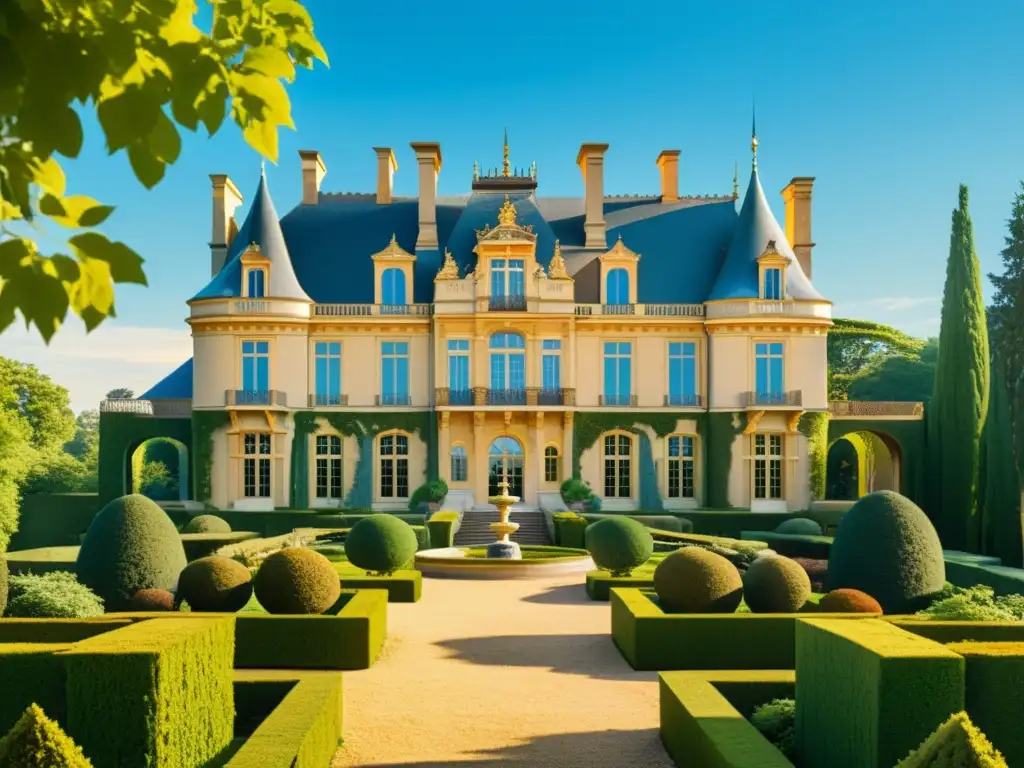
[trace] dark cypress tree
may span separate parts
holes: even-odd
[[[983,438],[983,473],[982,546],[984,553],[1000,557],[1004,565],[1020,567],[1024,554],[1024,525],[1022,525],[1020,483],[1014,456],[1011,411],[1004,368],[1000,359],[994,355],[992,361],[990,402]]]
[[[978,502],[981,435],[987,414],[990,382],[990,357],[980,267],[975,250],[972,224],[969,216],[967,186],[960,185],[959,204],[952,216],[952,229],[942,309],[939,349],[934,390],[928,422],[930,510],[945,549],[980,551],[981,526]]]

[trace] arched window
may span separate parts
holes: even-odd
[[[671,435],[667,439],[668,498],[679,499],[695,499],[695,438],[690,435]]]
[[[631,498],[631,465],[633,437],[624,433],[614,433],[604,436],[604,497],[609,498]]]
[[[409,436],[399,433],[385,434],[379,438],[380,496],[385,499],[404,499],[409,497],[409,468],[408,464],[409,450]]]
[[[316,440],[316,491],[315,495],[317,499],[327,499],[340,501],[342,496],[342,442],[340,436],[326,435],[317,435]]]
[[[381,275],[381,304],[387,306],[406,305],[406,279],[404,270],[392,267],[384,270]]]
[[[452,482],[466,482],[468,479],[468,461],[466,448],[461,445],[456,445],[451,448],[450,455],[451,466],[450,469],[450,478]]]
[[[525,360],[525,341],[521,335],[507,332],[494,334],[490,340],[490,386],[488,403],[495,405],[521,405],[526,403]]]
[[[615,268],[608,271],[606,278],[607,285],[606,288],[607,299],[606,303],[610,305],[625,305],[630,304],[630,295],[629,276],[628,271],[624,268]]]
[[[247,276],[247,298],[265,298],[265,288],[266,272],[262,269],[256,268],[248,269]]]
[[[512,437],[505,436],[497,438],[491,445],[488,454],[488,465],[489,495],[497,495],[502,492],[500,485],[504,482],[508,483],[510,495],[522,498],[523,494],[523,450],[519,441]]]
[[[544,476],[545,482],[552,483],[557,483],[559,480],[559,452],[557,447],[553,445],[547,445],[544,450]]]

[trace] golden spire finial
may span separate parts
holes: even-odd
[[[459,268],[447,247],[444,254],[444,261],[435,278],[435,281],[452,280],[459,280]]]
[[[561,252],[560,243],[556,238],[554,245],[554,251],[548,267],[548,277],[551,279],[562,280],[571,279],[568,274],[565,262]]]
[[[756,107],[752,111],[752,135],[751,146],[753,158],[752,162],[753,167],[756,171],[757,165],[757,157],[758,141],[756,133]]]
[[[503,177],[510,177],[510,169],[509,148],[507,131],[507,127],[504,133],[503,156]]]
[[[733,200],[738,199],[738,162],[735,162],[734,165],[733,190]]]
[[[499,226],[515,226],[516,222],[516,208],[511,202],[508,194],[506,192],[504,203],[498,214]]]

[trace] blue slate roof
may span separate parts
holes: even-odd
[[[505,197],[504,193],[475,193],[470,196],[458,221],[447,240],[446,244],[463,274],[475,266],[475,255],[473,251],[477,243],[476,230],[482,230],[486,226],[494,227],[498,220],[498,212],[504,204]],[[555,237],[553,230],[538,208],[531,193],[514,193],[508,196],[516,211],[516,223],[521,226],[531,225],[537,237],[535,253],[538,263],[546,267],[553,253]]]
[[[803,272],[782,230],[772,213],[763,192],[755,165],[752,170],[751,177],[727,256],[707,300],[717,300],[743,298],[757,298],[759,294],[758,278],[759,274],[757,259],[764,251],[769,241],[774,240],[777,251],[788,259],[789,263],[786,270],[786,296],[798,299],[823,299]]]
[[[191,358],[140,396],[139,399],[191,399],[193,390],[193,359]]]

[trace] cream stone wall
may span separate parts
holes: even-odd
[[[753,381],[753,348],[749,335],[717,332],[709,336],[709,355],[711,362],[709,369],[709,407],[713,410],[740,410],[746,407],[746,392],[752,388]]]
[[[227,334],[200,334],[193,337],[193,408],[225,407],[225,391],[232,388],[232,383],[235,378],[235,368],[238,364],[234,336]]]

